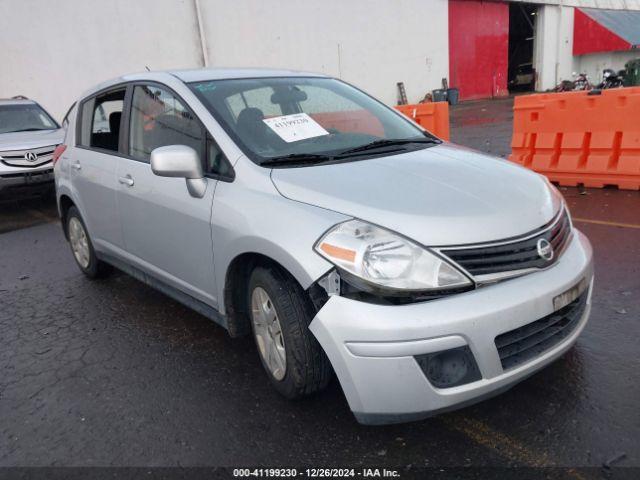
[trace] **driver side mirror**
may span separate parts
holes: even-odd
[[[185,145],[172,145],[155,148],[151,153],[150,158],[151,168],[154,174],[159,176],[185,178],[188,191],[193,197],[200,198],[204,196],[207,186],[207,181],[204,177],[202,166],[198,153],[192,148]]]

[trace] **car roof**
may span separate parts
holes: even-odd
[[[0,99],[0,105],[21,105],[36,104],[36,102],[32,100],[28,99],[15,99],[11,98],[13,99]]]
[[[285,69],[255,68],[204,68],[200,69],[176,70],[169,72],[185,82],[203,81],[210,80],[229,79],[250,78],[273,77],[323,77],[327,75],[309,72]]]
[[[121,83],[135,81],[153,81],[162,82],[172,78],[177,78],[185,83],[212,80],[254,78],[293,77],[327,77],[326,75],[310,72],[282,69],[258,68],[200,68],[193,69],[150,71],[123,75],[119,77],[109,80],[93,87],[82,94],[82,98],[109,87]]]

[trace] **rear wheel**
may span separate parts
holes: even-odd
[[[249,281],[248,304],[254,337],[262,363],[272,383],[281,394],[290,399],[299,398],[322,390],[330,381],[332,373],[331,366],[324,352],[308,327],[314,315],[313,309],[299,284],[290,276],[276,267],[257,267],[253,272]]]
[[[96,278],[101,277],[109,273],[111,269],[109,265],[99,260],[96,255],[85,225],[76,207],[72,206],[67,212],[66,221],[66,227],[67,235],[74,258],[81,271],[90,278]]]

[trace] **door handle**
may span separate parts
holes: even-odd
[[[78,171],[81,170],[82,167],[80,163],[78,162],[71,164],[72,168],[73,168]]]
[[[119,183],[131,187],[134,185],[134,181],[132,177],[129,175],[128,175],[124,177],[119,177]]]

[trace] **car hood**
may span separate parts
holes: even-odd
[[[64,141],[64,132],[61,128],[54,130],[49,130],[7,133],[0,134],[0,151],[24,150],[41,147],[60,144]]]
[[[438,146],[391,156],[343,163],[306,167],[273,169],[271,176],[276,188],[284,197],[335,211],[367,221],[397,232],[428,246],[458,245],[499,240],[527,233],[548,223],[561,206],[560,193],[550,188],[543,177],[510,162],[451,144],[443,144]]]

